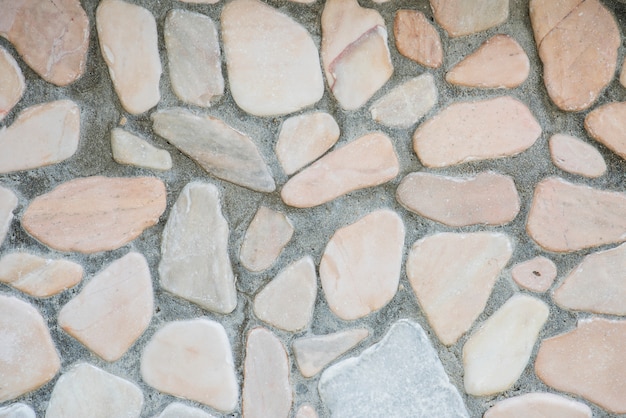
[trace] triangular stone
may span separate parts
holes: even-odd
[[[294,229],[290,221],[284,213],[280,212],[261,206],[258,210],[251,222],[246,232],[240,252],[240,260],[243,266],[252,271],[257,272],[262,271],[270,267],[276,260],[293,235]]]
[[[120,128],[116,128],[111,131],[111,141],[113,156],[114,160],[118,163],[159,170],[168,170],[172,168],[172,161],[171,156],[168,151],[157,148],[145,140]]]

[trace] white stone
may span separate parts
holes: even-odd
[[[2,82],[0,85],[0,122],[6,116],[19,101],[22,97],[25,87],[24,77],[19,66],[15,60],[7,50],[0,46],[0,79]]]
[[[281,212],[275,211],[262,205],[258,210],[251,222],[246,232],[240,252],[240,260],[243,266],[247,269],[254,272],[259,272],[268,268],[276,261],[283,249],[291,239],[294,231],[293,226],[285,214]]]
[[[154,418],[215,418],[214,416],[207,413],[200,409],[191,407],[179,402],[174,402],[170,404],[157,416]]]
[[[172,168],[172,160],[169,152],[155,147],[145,140],[120,128],[114,128],[111,132],[111,141],[113,157],[115,161],[121,164],[135,165],[135,166],[159,170],[168,170]]]
[[[10,189],[0,186],[0,246],[3,243],[12,221],[13,217],[13,212],[17,207],[18,201],[17,197]]]
[[[36,414],[31,407],[25,404],[20,403],[16,403],[5,407],[0,407],[0,418],[36,418]]]

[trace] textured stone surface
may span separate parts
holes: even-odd
[[[500,401],[492,407],[484,414],[484,418],[543,418],[547,417],[580,418],[592,418],[592,412],[590,408],[583,403],[571,400],[567,398],[550,393],[531,393],[514,397]]]
[[[243,266],[251,271],[258,272],[262,271],[270,267],[274,263],[281,253],[283,249],[291,239],[294,231],[293,225],[284,213],[273,210],[262,205],[258,210],[251,222],[246,232],[240,252],[240,260]]]
[[[20,403],[17,403],[3,407],[0,407],[0,418],[36,418],[36,414],[31,407],[25,404]]]
[[[178,402],[174,402],[170,404],[157,416],[154,418],[214,418],[214,416],[207,413],[200,409],[188,406],[182,403]]]
[[[25,89],[25,81],[21,69],[15,60],[6,49],[0,46],[0,79],[2,79],[2,83],[0,86],[0,122],[10,112],[17,102],[21,99]]]
[[[443,50],[440,37],[437,31],[423,13],[415,10],[400,10],[395,14],[394,27],[394,35],[396,47],[400,53],[406,57],[411,59],[424,66],[431,68],[439,68],[443,61]]]
[[[570,173],[580,175],[591,178],[599,177],[605,174],[607,167],[603,157],[593,146],[577,138],[568,135],[560,134],[555,134],[550,139],[549,144],[552,161],[559,168]]]
[[[0,185],[0,246],[3,243],[13,219],[13,212],[17,207],[18,203],[18,199],[16,195],[11,190]]]
[[[509,13],[509,0],[430,0],[430,4],[432,8],[435,19],[448,33],[452,37],[467,35],[486,30],[502,23],[508,19]]]
[[[550,288],[557,275],[557,268],[553,261],[543,256],[537,256],[535,258],[516,264],[511,271],[512,278],[522,288],[536,292],[545,292]]]
[[[159,170],[168,170],[172,168],[172,161],[171,156],[168,151],[157,148],[145,140],[120,128],[114,128],[111,132],[111,143],[114,160],[118,163]]]
[[[585,127],[587,131],[592,137],[626,160],[626,102],[618,102],[616,103],[610,103],[599,107],[590,112],[585,119]]]

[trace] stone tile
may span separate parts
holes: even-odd
[[[147,384],[164,393],[196,401],[227,413],[235,409],[238,402],[239,392],[230,343],[224,327],[217,322],[204,318],[198,318],[190,320],[169,322],[157,331],[145,347],[141,359],[141,377]]]
[[[601,318],[579,320],[577,328],[566,333],[544,340],[539,349],[535,363],[536,374],[546,384],[560,391],[575,394],[597,404],[610,413],[619,414],[626,413],[626,365],[623,354],[626,347],[626,321],[614,321]]]
[[[258,210],[251,222],[246,232],[240,252],[240,260],[243,266],[250,271],[257,272],[263,271],[272,266],[292,237],[294,230],[290,220],[284,213],[273,210],[262,205]]]
[[[430,4],[432,8],[435,19],[448,33],[451,37],[455,37],[467,35],[483,31],[503,23],[509,18],[509,0],[430,0]]]
[[[494,285],[501,271],[508,262],[512,254],[512,243],[506,235],[494,232],[477,232],[473,233],[441,233],[429,236],[417,241],[410,250],[406,264],[406,273],[420,305],[439,339],[446,345],[453,345],[469,329],[485,307]]]
[[[432,345],[423,329],[416,323],[406,320],[400,320],[393,325],[381,341],[364,351],[360,356],[344,360],[330,367],[323,373],[319,383],[319,390],[322,400],[333,416],[350,417],[382,416],[395,417],[470,417],[458,391],[451,383]]]
[[[159,274],[161,287],[177,296],[184,298],[208,310],[224,314],[230,313],[235,309],[237,302],[234,276],[228,252],[229,225],[222,213],[218,189],[212,184],[201,182],[191,182],[185,186],[171,210],[168,220],[164,229],[161,244],[161,259],[159,265]]]
[[[385,306],[394,296],[398,288],[405,234],[404,224],[396,213],[386,208],[372,212],[353,223],[337,230],[330,239],[323,253],[319,268],[321,283],[329,307],[334,314],[345,320],[354,320],[365,316]]]
[[[115,178],[95,176],[70,180],[60,185],[51,191],[34,199],[23,214],[21,224],[27,232],[45,244],[59,251],[76,251],[84,253],[92,253],[120,248],[137,237],[147,228],[157,223],[166,206],[166,192],[164,183],[159,179],[152,177]]]
[[[550,393],[530,393],[521,396],[517,396],[500,401],[486,411],[483,418],[535,418],[556,417],[579,418],[592,418],[592,411],[587,405],[561,396]]]
[[[151,274],[146,259],[140,253],[132,252],[113,262],[88,281],[78,295],[73,298],[59,311],[58,322],[62,329],[75,338],[103,359],[110,362],[120,359],[143,333],[151,321],[154,303]]]
[[[308,405],[302,405],[298,410],[295,416],[295,418],[318,418],[318,415],[316,411],[312,406]]]
[[[18,204],[18,198],[11,190],[0,185],[0,245],[2,245],[7,234],[10,226],[13,219],[13,211],[17,208]]]
[[[321,99],[324,92],[323,80],[320,67],[319,54],[311,36],[304,27],[282,12],[257,0],[235,0],[226,4],[222,12],[221,22],[223,45],[226,60],[230,90],[237,105],[247,112],[257,116],[266,116],[288,114],[314,104]]]
[[[111,132],[111,141],[113,157],[116,162],[129,165],[158,170],[170,170],[172,167],[172,161],[170,153],[165,150],[157,148],[145,140],[120,128],[114,128]]]
[[[21,99],[25,89],[25,81],[21,69],[15,60],[7,50],[0,46],[0,77],[3,81],[0,87],[0,122],[4,118]]]
[[[600,177],[605,174],[607,167],[604,159],[597,149],[585,142],[577,138],[568,135],[560,134],[555,134],[550,138],[549,145],[552,161],[559,168],[570,173],[592,178]]]
[[[587,131],[591,136],[624,159],[626,159],[626,136],[624,133],[626,130],[626,102],[617,102],[603,105],[595,109],[588,114],[585,119],[585,127]]]
[[[437,31],[423,13],[415,10],[400,10],[396,12],[394,23],[394,35],[396,47],[402,55],[426,67],[433,68],[439,68],[443,61],[443,50],[440,37]]]
[[[422,172],[411,173],[404,178],[398,187],[396,194],[397,199],[405,208],[422,216],[450,226],[458,227],[478,224],[495,225],[501,225],[511,222],[518,214],[520,207],[520,200],[512,177],[489,171],[480,173],[472,177],[453,177],[443,176]]]
[[[545,292],[550,288],[557,275],[557,266],[549,259],[542,256],[538,256],[532,259],[516,264],[511,271],[512,278],[522,288],[535,292]]]
[[[58,163],[71,157],[77,150],[80,138],[80,111],[77,105],[69,100],[60,100],[30,107],[20,112],[13,124],[7,128],[0,131],[0,173],[7,173],[36,168]]]
[[[489,88],[515,88],[522,84],[528,77],[530,68],[530,62],[525,52],[515,39],[505,34],[497,34],[486,41],[475,51],[454,66],[445,76],[446,81],[452,84],[470,87]]]
[[[75,0],[57,0],[53,1],[27,0],[16,1],[12,0],[0,0],[0,9],[9,10],[0,17],[0,35],[8,39],[15,47],[17,51],[26,63],[39,75],[45,80],[59,86],[64,86],[73,82],[83,74],[87,58],[87,52],[89,41],[89,20],[79,1]]]
[[[154,418],[215,418],[214,416],[207,413],[200,409],[188,406],[182,403],[178,402],[171,403],[157,416]]]
[[[470,395],[479,396],[491,395],[508,390],[520,377],[530,359],[531,353],[539,334],[549,315],[549,307],[539,299],[527,295],[519,294],[511,298],[478,328],[469,338],[463,348],[464,382],[465,391]]]
[[[384,133],[376,132],[361,137],[331,152],[290,179],[283,187],[281,191],[281,196],[284,202],[288,205],[300,208],[306,208],[321,205],[352,191],[375,186],[382,184],[396,177],[399,171],[399,164],[396,153],[390,139]]]
[[[495,98],[471,102],[458,102],[449,106],[432,118],[420,125],[413,135],[413,143],[414,149],[423,164],[428,167],[441,167],[458,164],[469,161],[492,159],[510,156],[523,152],[534,144],[541,134],[541,127],[525,104],[509,96]],[[458,138],[464,139],[461,143]]]
[[[0,294],[0,382],[0,403],[13,399],[38,388],[52,379],[60,369],[60,359],[50,335],[47,325],[40,313],[30,304],[13,297]]]
[[[0,418],[36,418],[36,414],[31,407],[25,404],[20,403],[17,403],[3,407],[0,407]]]
[[[526,228],[530,237],[547,250],[557,252],[570,252],[602,245],[626,241],[626,194],[622,193],[597,189],[584,185],[570,183],[558,177],[550,177],[537,184],[528,217]]]
[[[141,114],[155,106],[160,100],[159,84],[162,71],[158,48],[158,39],[156,23],[153,15],[145,8],[119,0],[101,0],[96,12],[96,23],[102,55],[108,67],[113,86],[124,109],[131,114]]]
[[[250,137],[234,129],[219,119],[208,116],[199,116],[181,108],[175,108],[156,112],[152,114],[153,128],[155,133],[161,136],[195,161],[210,174],[216,177],[253,190],[264,192],[271,192],[275,190],[275,184],[270,171],[262,157],[257,147]]]

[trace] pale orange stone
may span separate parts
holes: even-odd
[[[246,232],[240,252],[240,260],[243,266],[251,271],[258,272],[262,271],[268,268],[276,261],[283,249],[291,239],[294,229],[290,221],[284,213],[273,210],[261,205],[251,222]]]
[[[396,46],[399,52],[406,57],[411,59],[424,66],[432,68],[439,68],[443,61],[443,50],[440,37],[436,29],[428,20],[422,12],[411,10],[400,10],[395,14],[394,27],[394,35]]]
[[[512,278],[520,287],[536,292],[545,292],[550,288],[557,275],[557,269],[555,264],[550,259],[540,256],[529,260],[516,264],[511,271]]]
[[[509,0],[430,0],[430,4],[433,10],[434,16],[437,21],[448,33],[452,37],[467,35],[485,30],[498,25],[506,21],[509,15]]]
[[[565,171],[591,178],[600,177],[606,172],[606,164],[601,154],[591,145],[577,138],[562,134],[555,134],[550,138],[549,145],[552,161],[559,168]]]
[[[588,133],[595,139],[610,149],[624,159],[626,159],[626,102],[619,102],[615,103],[610,103],[599,107],[590,112],[585,119],[585,127]]]
[[[22,97],[25,87],[25,82],[24,77],[20,68],[15,60],[7,50],[0,46],[0,79],[3,81],[0,84],[0,122],[7,115]]]
[[[545,418],[549,417],[556,418],[592,418],[592,411],[587,405],[552,393],[531,393],[523,395],[512,397],[499,402],[485,412],[483,418]]]

